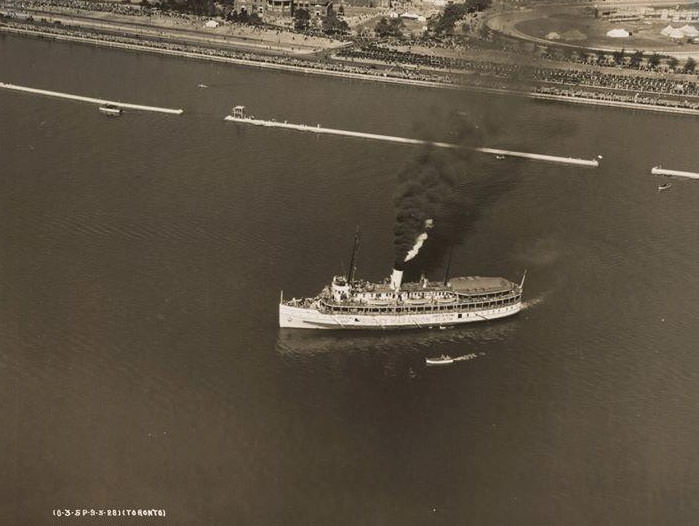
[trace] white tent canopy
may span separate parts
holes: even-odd
[[[685,25],[679,29],[685,36],[690,37],[694,37],[699,36],[699,31],[695,26]]]
[[[679,29],[673,29],[667,36],[674,39],[680,39],[685,37],[684,33]]]
[[[669,36],[670,33],[676,29],[669,25],[662,29],[660,33],[665,36]]]
[[[630,36],[629,32],[624,29],[619,28],[617,29],[613,29],[607,32],[606,36],[613,38],[626,38]]]
[[[209,28],[215,28],[219,26],[219,24],[217,21],[213,20],[208,20],[204,25],[204,27]]]

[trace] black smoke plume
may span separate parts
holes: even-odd
[[[398,176],[399,189],[395,199],[397,212],[394,230],[395,262],[396,268],[402,269],[406,266],[405,259],[419,235],[425,232],[425,223],[432,218],[434,225],[426,243],[430,243],[430,237],[442,229],[441,224],[449,219],[456,211],[458,204],[455,198],[454,190],[458,181],[455,164],[448,153],[428,146],[411,162],[406,167]]]
[[[394,229],[395,268],[406,271],[406,281],[414,281],[422,271],[428,272],[443,265],[449,250],[464,241],[469,231],[484,211],[488,210],[513,184],[516,161],[502,161],[474,151],[475,147],[488,145],[489,138],[497,135],[498,127],[496,122],[486,116],[480,118],[477,126],[467,116],[454,114],[451,141],[459,144],[462,148],[446,149],[427,145],[405,167],[398,175],[398,187],[394,200],[396,211],[396,221]],[[424,225],[427,219],[433,219],[433,228],[428,231],[429,236],[415,258],[405,263],[406,254],[413,246],[418,235],[425,231]]]

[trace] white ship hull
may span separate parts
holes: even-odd
[[[521,310],[523,303],[519,302],[500,307],[459,312],[415,313],[391,314],[338,314],[324,313],[311,308],[279,304],[279,326],[284,328],[323,329],[367,329],[426,328],[460,324],[498,319],[516,314]]]

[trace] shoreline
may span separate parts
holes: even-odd
[[[146,52],[198,60],[206,60],[259,68],[354,79],[433,88],[463,89],[463,85],[396,77],[373,75],[360,73],[337,71],[330,69],[307,67],[248,59],[205,54],[192,51],[177,50],[154,46],[133,44],[124,42],[110,41],[78,36],[60,34],[35,30],[14,28],[0,25],[0,33],[5,32],[25,36],[73,42],[138,52]],[[501,91],[492,87],[493,93],[500,93]]]
[[[699,110],[688,108],[679,108],[675,107],[626,102],[622,101],[614,101],[584,97],[571,97],[560,95],[533,92],[528,94],[528,98],[539,100],[555,101],[587,105],[592,105],[610,107],[615,107],[621,109],[634,109],[658,112],[678,114],[693,116],[699,116]]]
[[[323,76],[427,88],[460,90],[499,95],[524,97],[529,99],[625,109],[632,109],[679,115],[699,116],[699,110],[688,108],[598,99],[586,97],[576,97],[519,90],[503,87],[493,87],[396,77],[394,76],[334,70],[329,68],[317,67],[309,67],[243,58],[224,56],[148,45],[56,33],[34,29],[11,27],[0,23],[0,34],[7,33],[20,36],[62,41],[130,51],[152,53],[196,60],[205,60],[265,69]]]

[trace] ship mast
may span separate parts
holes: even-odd
[[[356,258],[358,253],[360,236],[359,226],[357,226],[354,238],[353,248],[349,268],[347,274],[347,282],[351,283],[354,277],[354,274],[356,270]]]

